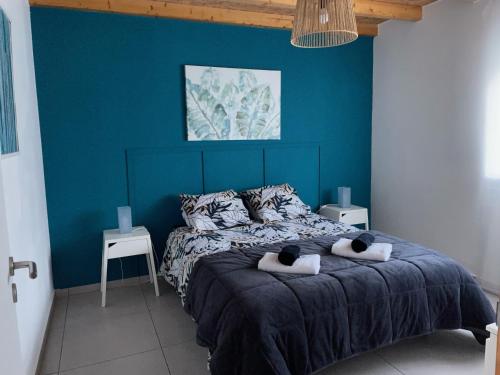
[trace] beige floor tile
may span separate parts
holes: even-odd
[[[41,358],[40,375],[46,375],[58,372],[59,368],[59,363],[61,355],[62,344],[63,340],[63,328],[50,328],[47,334],[47,338],[42,356]]]
[[[167,347],[163,349],[167,360],[171,375],[207,375],[211,374],[207,371],[208,349],[197,345],[195,341],[189,341],[180,344]]]
[[[108,289],[107,294],[106,308],[101,306],[101,292],[97,291],[70,295],[68,301],[67,322],[71,322],[83,320],[96,320],[130,314],[147,312],[147,308],[143,294],[139,285],[120,288]]]
[[[179,306],[176,307],[162,308],[152,310],[151,315],[162,346],[167,347],[167,346],[179,344],[188,341],[194,340],[196,336],[196,325],[188,314]]]
[[[401,375],[401,373],[377,355],[372,353],[365,353],[365,354],[341,361],[331,366],[316,373],[316,375]]]
[[[129,314],[116,317],[106,317],[99,320],[80,320],[67,323],[64,335],[61,363],[61,370],[66,370],[103,361],[152,350],[160,347],[149,312],[136,314]]]
[[[406,375],[419,375],[423,374],[444,375],[450,374],[459,375],[481,374],[483,370],[484,353],[481,351],[471,348],[472,343],[465,343],[447,332],[438,332],[438,333],[428,336],[407,340],[386,348],[377,351],[378,354]]]
[[[159,278],[158,281],[160,295],[158,298],[155,294],[154,287],[151,283],[145,283],[141,285],[142,290],[144,294],[148,308],[151,310],[162,308],[167,309],[173,307],[177,307],[181,306],[181,299],[176,293],[173,287],[168,284],[163,278]]]
[[[55,296],[54,303],[51,320],[49,327],[49,329],[56,329],[64,327],[66,317],[68,300],[68,296]]]
[[[162,351],[159,349],[153,351],[137,354],[101,363],[67,371],[59,373],[61,375],[168,375],[169,373]]]
[[[498,300],[499,302],[499,297],[491,293],[487,292],[486,291],[486,295],[490,301],[493,307],[496,309],[497,305]]]

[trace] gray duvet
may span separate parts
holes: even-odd
[[[324,237],[259,246],[248,249],[235,249],[203,257],[195,264],[188,287],[185,308],[198,323],[197,340],[199,344],[208,347],[211,354],[210,367],[212,374],[252,374],[301,375],[308,374],[348,357],[387,345],[409,337],[428,334],[440,329],[469,329],[481,340],[486,336],[485,326],[494,321],[494,311],[479,285],[463,267],[442,254],[379,232],[370,232],[376,236],[376,242],[389,242],[393,244],[392,258],[387,262],[364,261],[338,257],[330,254],[331,245],[340,237]],[[309,276],[262,272],[256,269],[258,261],[266,251],[278,252],[285,243],[299,244],[302,254],[321,254],[321,270],[317,276]],[[346,234],[340,236],[351,238],[357,234]]]

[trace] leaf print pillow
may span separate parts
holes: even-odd
[[[258,216],[257,212],[259,208],[261,199],[261,194],[263,187],[261,188],[253,189],[241,192],[240,193],[241,198],[242,196],[243,201],[249,212],[251,217],[255,220],[260,220]]]
[[[266,223],[277,221],[282,221],[299,217],[312,213],[310,207],[302,202],[298,196],[294,188],[287,184],[272,186],[267,186],[257,189],[249,190],[241,194],[247,205],[253,217]]]
[[[253,223],[248,216],[248,212],[239,196],[232,190],[227,191],[203,195],[192,195],[182,194],[180,195],[182,215],[185,221],[187,226],[201,230],[215,230],[229,228]]]

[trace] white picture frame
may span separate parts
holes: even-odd
[[[247,140],[279,140],[281,136],[281,72],[274,70],[265,70],[230,68],[185,65],[187,121],[187,141]]]

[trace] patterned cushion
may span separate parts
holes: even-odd
[[[251,217],[255,220],[259,220],[257,212],[258,211],[261,199],[261,193],[262,189],[270,186],[265,186],[265,187],[253,189],[245,191],[239,193],[243,200],[243,201],[249,212]]]
[[[298,196],[294,188],[287,184],[272,186],[265,186],[261,188],[249,190],[241,193],[241,195],[245,201],[253,217],[264,222],[282,221],[308,215],[311,211],[310,207],[302,202]]]
[[[182,215],[187,225],[187,226],[201,230],[213,230],[229,228],[242,225],[250,224],[251,221],[240,197],[232,190],[222,192],[203,195],[192,195],[182,194],[180,195]]]

